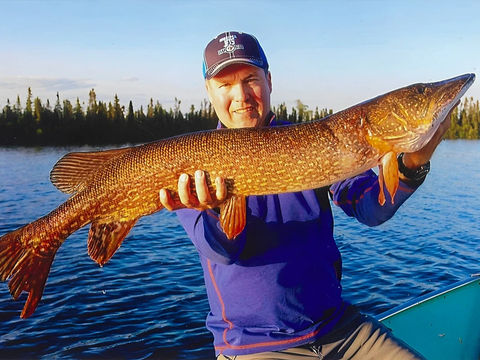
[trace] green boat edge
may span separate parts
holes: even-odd
[[[480,360],[480,278],[478,274],[464,280],[414,299],[379,315],[375,317],[390,328],[397,337],[403,340],[430,360]]]

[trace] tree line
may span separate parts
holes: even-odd
[[[446,134],[446,139],[480,139],[480,105],[478,100],[474,101],[473,97],[468,98],[466,96],[456,109],[452,113],[452,124]]]
[[[89,99],[87,104],[80,102],[79,97],[74,104],[68,100],[61,101],[58,93],[54,106],[48,100],[44,103],[38,97],[34,98],[29,87],[26,101],[23,106],[19,95],[13,105],[8,99],[0,114],[0,146],[96,145],[114,145],[129,143],[143,143],[186,133],[215,128],[218,123],[218,119],[210,103],[204,99],[198,110],[192,104],[187,114],[181,111],[181,101],[175,98],[174,107],[167,110],[158,102],[151,99],[145,110],[142,106],[135,111],[131,100],[127,108],[121,105],[117,95],[108,103],[97,100],[94,88],[89,93]],[[462,138],[475,139],[480,138],[480,119],[479,102],[466,98],[452,114],[452,125],[447,134],[447,138],[452,139]],[[319,119],[333,113],[332,109],[325,108],[312,110],[298,99],[295,106],[290,109],[284,103],[272,108],[279,118],[295,123]]]
[[[116,94],[114,100],[109,102],[98,101],[94,89],[89,92],[89,99],[87,104],[80,102],[79,97],[74,104],[68,100],[61,101],[58,92],[56,102],[52,107],[48,99],[45,104],[37,97],[33,99],[30,87],[24,107],[18,95],[14,105],[8,100],[0,115],[0,145],[44,146],[49,145],[100,145],[134,143],[142,143],[172,136],[187,132],[192,132],[215,127],[217,122],[216,116],[210,104],[204,101],[197,111],[192,104],[189,113],[183,114],[180,110],[181,100],[175,99],[174,109],[165,110],[157,100],[155,104],[152,98],[146,109],[142,106],[135,111],[131,100],[127,109],[120,104],[120,100]]]

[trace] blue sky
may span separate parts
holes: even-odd
[[[53,106],[58,91],[61,99],[88,101],[89,90],[94,88],[99,101],[112,101],[116,93],[125,107],[131,99],[135,109],[147,105],[151,97],[169,109],[176,97],[182,101],[181,110],[186,113],[192,104],[197,108],[206,96],[201,69],[204,46],[221,31],[238,30],[256,35],[267,54],[273,81],[272,105],[284,102],[291,108],[298,98],[312,109],[327,107],[337,111],[383,93],[412,83],[441,80],[465,73],[480,71],[480,1],[286,1],[282,0],[202,1],[179,0],[175,1],[10,1],[0,0],[0,107],[5,106],[8,97],[13,104],[19,94],[24,105],[28,88],[45,103],[48,98]],[[480,101],[480,79],[466,95]]]

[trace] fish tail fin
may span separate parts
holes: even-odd
[[[24,251],[19,239],[23,233],[24,227],[4,235],[0,239],[0,280],[4,281],[8,279],[12,273],[17,261],[21,256]]]
[[[0,280],[3,281],[10,279],[8,286],[12,296],[16,301],[24,290],[29,293],[28,297],[20,317],[25,319],[32,315],[39,303],[42,296],[46,282],[57,248],[52,246],[49,250],[38,253],[34,247],[24,246],[32,240],[27,238],[34,236],[28,224],[26,226],[0,237]]]

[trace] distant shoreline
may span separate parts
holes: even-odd
[[[134,144],[149,142],[191,132],[213,129],[218,124],[218,119],[210,103],[204,100],[198,111],[193,104],[185,114],[180,109],[181,101],[176,98],[174,108],[164,109],[160,103],[151,100],[145,111],[142,106],[135,111],[131,100],[127,109],[120,104],[119,98],[115,95],[113,102],[97,101],[94,89],[90,91],[88,105],[82,104],[77,97],[75,105],[67,99],[61,102],[57,92],[57,103],[52,107],[48,100],[45,104],[37,97],[32,100],[32,93],[29,87],[27,101],[23,107],[19,95],[14,105],[7,101],[0,114],[0,146],[68,146],[72,145],[111,146],[129,143]],[[447,139],[480,139],[480,108],[479,101],[466,97],[452,114],[452,124],[445,137]],[[279,118],[293,123],[297,123],[320,119],[335,112],[327,108],[311,110],[309,106],[297,100],[297,105],[289,110],[284,103],[272,108]]]

